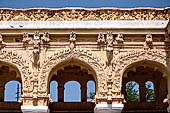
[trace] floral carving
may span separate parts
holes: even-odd
[[[104,73],[104,68],[103,70],[104,65],[99,57],[95,57],[92,53],[87,50],[78,48],[74,48],[72,51],[70,48],[66,48],[61,51],[58,51],[51,56],[50,56],[45,60],[43,65],[41,69],[39,83],[39,92],[44,92],[44,94],[47,90],[48,78],[51,70],[57,65],[64,61],[71,59],[76,59],[88,64],[88,65],[92,67],[96,73],[98,86],[99,86],[100,94],[98,94],[99,96],[102,95],[106,95],[106,88],[107,90],[106,79]]]
[[[25,59],[24,61],[21,56],[20,56],[15,52],[14,51],[0,50],[0,61],[15,65],[18,69],[20,73],[22,78],[23,88],[23,92],[29,92],[29,91],[32,87],[30,85],[29,80],[29,76],[28,72],[29,74],[29,69],[28,64]]]
[[[142,9],[138,8],[129,10],[123,9],[116,9],[112,8],[112,9],[88,9],[56,9],[58,10],[50,9],[27,9],[23,10],[9,9],[1,9],[0,12],[0,21],[7,21],[20,20],[25,21],[23,20],[32,21],[42,21],[59,20],[66,21],[81,20],[85,21],[90,20],[169,20],[170,18],[170,8],[166,8],[162,9],[158,8],[152,9],[154,8],[140,8]]]

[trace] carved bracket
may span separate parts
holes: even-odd
[[[118,44],[123,44],[124,40],[123,37],[124,39],[123,33],[119,33],[115,39]]]
[[[105,38],[103,33],[99,33],[98,36],[98,37],[97,41],[99,45],[104,45],[106,42]]]
[[[170,39],[169,38],[168,31],[166,31],[164,37],[165,37],[164,41],[165,43],[169,43]]]
[[[5,41],[4,43],[1,33],[0,35],[0,50],[6,46]]]
[[[72,51],[75,47],[76,45],[76,33],[72,31],[70,34],[69,41],[70,42],[69,46]]]
[[[150,34],[149,32],[146,36],[144,44],[144,49],[150,49],[150,45],[152,44],[153,41],[151,32]]]

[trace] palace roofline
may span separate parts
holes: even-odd
[[[170,7],[159,8],[149,7],[143,7],[129,8],[123,8],[109,7],[105,7],[95,8],[91,8],[77,7],[64,7],[62,8],[0,8],[0,10],[34,10],[32,9],[38,10],[36,9],[40,10],[44,10],[42,9],[47,10],[58,10],[69,9],[73,10],[71,9],[75,10],[73,9],[77,10],[78,9],[83,10],[81,9],[88,10],[99,10],[106,9],[121,10],[134,10],[138,9],[143,10],[161,10],[170,9]]]
[[[47,8],[38,8],[20,9],[4,8],[0,8],[0,21],[70,21],[81,20],[79,21],[96,20],[94,21],[103,20],[170,20],[170,7],[162,8],[138,7],[140,8],[110,8],[112,7],[104,8],[87,8],[73,7],[68,7],[64,8],[55,9]]]

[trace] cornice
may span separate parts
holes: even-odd
[[[147,8],[63,8],[57,9],[41,8],[21,9],[1,8],[0,9],[0,21],[24,21],[22,20],[29,21],[74,21],[78,20],[78,21],[97,20],[170,20],[170,7],[164,8],[149,8],[145,7]]]

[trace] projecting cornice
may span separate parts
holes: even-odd
[[[73,21],[78,20],[78,21],[97,20],[170,20],[170,7],[166,8],[132,8],[128,9],[110,8],[100,8],[96,9],[76,8],[71,8],[51,9],[4,9],[0,9],[0,21],[57,21]]]

